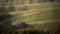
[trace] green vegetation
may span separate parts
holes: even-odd
[[[19,17],[17,21],[15,21],[14,23],[19,21],[18,20],[20,21],[24,21],[27,22],[28,24],[45,23],[45,22],[51,22],[51,21],[54,22],[54,21],[58,21],[59,19],[52,19],[53,13],[56,12],[60,14],[60,12],[59,12],[60,10],[59,9],[60,9],[60,7],[59,7],[60,5],[59,4],[60,4],[60,2],[46,2],[46,3],[39,3],[39,4],[28,4],[26,5],[29,8],[29,10],[21,10],[21,11],[12,12],[10,14],[12,14],[12,15],[20,15],[18,16]],[[15,8],[18,9],[19,7],[22,7],[25,6],[25,5],[15,5]],[[21,15],[22,17],[21,19],[19,19]],[[56,10],[56,11],[55,11]],[[58,10],[59,10],[59,11]],[[57,14],[56,15],[57,15]],[[47,21],[48,20],[48,21]]]

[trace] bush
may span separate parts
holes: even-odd
[[[10,12],[16,11],[15,7],[9,7],[8,10]]]

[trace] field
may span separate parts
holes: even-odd
[[[28,7],[28,10],[17,10],[14,12],[10,12],[10,14],[14,15],[18,18],[17,19],[13,24],[16,24],[21,22],[22,21],[23,21],[29,24],[36,24],[40,23],[51,22],[52,21],[53,22],[58,20],[56,19],[52,19],[53,13],[53,12],[57,12],[56,11],[60,14],[60,5],[59,6],[60,2],[47,2],[45,3],[33,4],[20,5],[15,5],[15,8],[18,9],[23,7],[26,6]],[[58,9],[59,11],[57,11]],[[14,19],[15,19],[15,18],[14,17]],[[16,22],[18,23],[15,23]]]

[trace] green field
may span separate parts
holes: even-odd
[[[29,24],[37,24],[41,23],[50,22],[58,21],[60,19],[58,18],[55,19],[55,18],[56,17],[52,18],[54,12],[57,12],[55,13],[56,15],[55,16],[58,14],[56,13],[60,14],[60,4],[59,6],[60,2],[47,2],[45,3],[33,4],[21,5],[15,5],[15,8],[18,9],[22,7],[27,6],[28,8],[28,10],[21,10],[13,12],[10,12],[10,14],[15,15],[16,18],[17,16],[17,20],[16,20],[12,23],[13,25],[18,24],[22,21],[23,21]],[[15,18],[14,17],[14,19],[15,19]]]

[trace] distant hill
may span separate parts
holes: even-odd
[[[46,2],[46,3],[40,3],[40,4],[29,4],[27,6],[28,7],[28,10],[21,10],[21,11],[20,10],[19,11],[18,10],[16,12],[12,12],[10,14],[12,14],[12,15],[18,15],[14,17],[17,17],[17,20],[15,20],[15,22],[12,23],[16,25],[17,24],[17,25],[22,21],[26,22],[28,24],[32,25],[32,24],[37,24],[37,25],[40,25],[39,27],[42,29],[43,28],[43,29],[54,29],[55,30],[55,27],[56,29],[58,28],[59,29],[59,25],[60,23],[59,22],[60,22],[60,2]],[[18,9],[19,7],[22,7],[26,5],[15,5],[15,8]],[[42,25],[40,25],[41,23]],[[22,17],[22,18],[21,17]],[[13,19],[13,18],[12,18]],[[21,18],[21,19],[20,18]],[[55,23],[56,22],[56,23]]]

